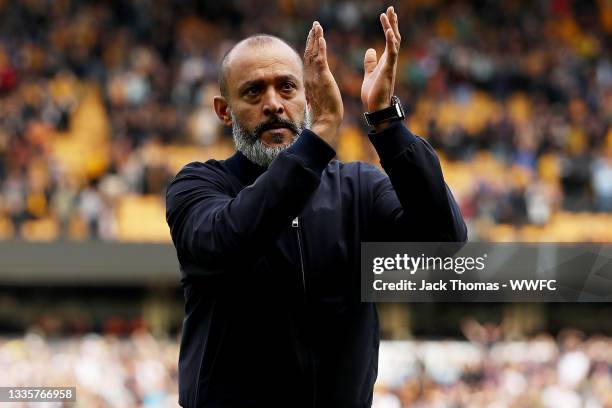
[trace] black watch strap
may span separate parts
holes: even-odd
[[[397,96],[393,96],[391,99],[391,103],[389,107],[374,112],[368,113],[369,112],[364,113],[364,117],[366,122],[368,126],[375,126],[382,123],[389,122],[397,121],[405,119],[405,114],[401,102]]]

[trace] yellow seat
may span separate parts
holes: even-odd
[[[21,227],[21,236],[28,241],[52,241],[57,239],[60,231],[59,226],[56,219],[50,218],[42,218],[35,220],[27,220]]]
[[[15,229],[13,225],[11,220],[7,217],[0,217],[0,240],[5,240],[13,238],[15,234]]]
[[[165,221],[165,207],[161,197],[154,195],[141,196],[133,195],[129,195],[121,198],[117,204],[116,217],[117,215],[117,239],[121,241],[142,242],[167,242],[171,240],[170,236],[169,229]]]

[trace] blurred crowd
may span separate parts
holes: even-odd
[[[389,342],[381,344],[380,359],[380,371],[375,393],[373,408],[521,408],[528,407],[551,408],[612,408],[612,338],[596,335],[586,339],[579,331],[565,330],[556,338],[548,334],[541,334],[527,340],[519,341],[496,342],[485,344],[450,341],[428,342]]]
[[[377,0],[318,1],[280,0],[262,5],[252,1],[199,2],[183,0],[78,1],[74,0],[0,0],[0,239],[16,237],[27,239],[117,239],[169,237],[163,218],[163,194],[168,180],[188,161],[226,158],[233,151],[229,130],[220,125],[211,107],[212,96],[216,94],[218,61],[236,40],[261,31],[287,39],[301,51],[312,20],[317,18],[326,29],[331,66],[343,94],[346,118],[336,147],[340,159],[377,162],[377,156],[366,139],[359,98],[364,50],[371,46],[381,50],[384,37],[377,17],[387,3]],[[612,4],[609,0],[467,1],[415,0],[395,5],[403,35],[396,89],[408,112],[407,125],[437,148],[448,180],[470,225],[472,239],[612,240]],[[157,213],[153,206],[161,207],[159,219],[137,215]],[[601,227],[595,234],[587,226]]]
[[[486,343],[459,341],[382,341],[380,349],[379,375],[375,389],[373,408],[522,408],[529,407],[552,408],[608,408],[612,406],[612,338],[602,336],[586,337],[578,331],[564,330],[556,338],[547,333],[519,341],[497,341]],[[116,407],[139,407],[148,408],[177,407],[177,374],[178,342],[173,339],[154,338],[144,331],[137,331],[128,336],[88,334],[76,337],[47,338],[33,332],[17,338],[0,337],[0,386],[31,386],[35,384],[50,386],[76,386],[77,402],[68,406],[93,408]],[[39,404],[35,406],[61,407],[61,404]],[[275,379],[270,377],[270,386],[273,391]],[[25,405],[11,404],[17,408]]]
[[[34,406],[88,408],[123,407],[161,408],[178,407],[177,365],[179,344],[174,340],[156,339],[146,332],[137,332],[128,337],[121,338],[110,335],[87,334],[81,337],[72,337],[57,339],[47,339],[38,334],[31,333],[19,338],[0,337],[0,386],[21,387],[43,386],[52,387],[76,387],[76,402],[64,403],[37,403],[33,404],[13,402],[10,406],[16,408]]]

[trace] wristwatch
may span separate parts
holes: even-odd
[[[371,113],[365,112],[364,117],[367,125],[372,127],[382,123],[389,122],[399,121],[405,119],[405,115],[400,99],[395,95],[391,97],[390,106],[386,108]]]

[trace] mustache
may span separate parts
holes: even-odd
[[[277,116],[273,116],[270,120],[263,122],[259,124],[253,129],[252,133],[255,138],[259,138],[261,134],[265,131],[272,129],[281,128],[286,128],[290,130],[294,134],[298,134],[299,130],[297,126],[292,122],[288,120],[281,118]]]

